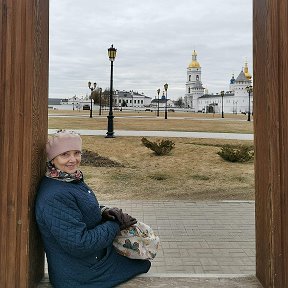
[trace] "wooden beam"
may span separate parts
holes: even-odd
[[[49,0],[28,0],[24,1],[16,0],[0,0],[0,59],[1,63],[0,78],[0,169],[1,173],[0,190],[0,281],[0,287],[35,287],[36,283],[43,277],[43,250],[40,238],[34,221],[34,202],[37,185],[44,171],[45,156],[44,149],[47,136],[48,120],[47,114],[48,100],[48,47],[49,33],[48,29],[49,13]]]
[[[44,171],[44,146],[47,135],[48,51],[48,0],[0,0],[0,57],[1,62],[0,79],[0,158],[1,179],[0,184],[0,287],[34,287],[43,274],[43,250],[34,219],[34,201],[37,184]],[[253,26],[254,38],[254,116],[256,153],[255,166],[256,198],[256,275],[265,287],[288,287],[288,231],[287,226],[288,196],[288,155],[287,151],[288,143],[288,54],[287,50],[288,25],[287,21],[288,9],[286,0],[254,0],[254,22]]]
[[[288,102],[287,98],[288,92],[288,54],[287,47],[288,38],[287,7],[287,0],[254,0],[254,22],[253,26],[254,42],[254,120],[256,153],[255,166],[256,201],[256,275],[264,287],[288,287],[288,228],[288,219],[287,215],[288,209],[288,155],[287,151],[288,143]]]

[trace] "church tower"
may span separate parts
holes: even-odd
[[[188,108],[193,109],[193,111],[197,112],[198,110],[198,103],[197,99],[202,96],[204,95],[204,88],[201,81],[201,67],[198,61],[197,60],[197,52],[194,50],[192,53],[192,61],[187,68],[187,76],[186,87],[185,102],[185,106]]]
[[[248,70],[248,64],[246,59],[244,69],[244,73],[246,78],[251,81],[252,76],[251,75]]]
[[[246,60],[244,67],[237,77],[233,86],[233,91],[235,95],[235,97],[241,97],[247,95],[246,88],[248,86],[252,85],[252,77],[248,70],[248,64]]]

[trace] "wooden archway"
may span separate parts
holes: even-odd
[[[34,220],[33,211],[36,187],[44,168],[38,163],[44,163],[44,145],[47,137],[48,61],[48,46],[49,0],[0,0],[0,58],[1,62],[0,79],[0,169],[1,173],[0,188],[0,287],[35,287],[43,275],[43,252]],[[255,170],[256,194],[256,275],[264,287],[274,287],[281,288],[288,287],[288,177],[288,51],[288,4],[286,0],[254,0],[253,22],[254,44],[254,120],[256,153]]]
[[[0,172],[1,176],[0,187],[0,287],[11,288],[33,288],[42,277],[43,273],[43,251],[34,219],[34,202],[36,189],[39,180],[44,171],[43,166],[39,163],[45,163],[44,147],[46,142],[48,125],[48,45],[49,35],[48,31],[49,15],[48,0],[0,0],[0,61],[1,65],[0,76]]]
[[[281,288],[288,287],[288,160],[288,59],[288,2],[284,0],[254,0],[253,24],[254,84],[254,124],[256,153],[255,172],[256,196],[256,275],[264,287],[277,287]]]

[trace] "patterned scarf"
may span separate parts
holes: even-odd
[[[47,169],[45,175],[46,177],[61,181],[68,182],[77,181],[75,182],[83,180],[83,175],[81,171],[79,170],[78,170],[74,173],[69,174],[71,173],[64,172],[58,169],[49,161],[48,163],[47,161]]]

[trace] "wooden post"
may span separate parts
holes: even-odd
[[[288,0],[254,0],[254,23],[253,27],[254,39],[254,87],[253,91],[254,105],[254,120],[256,153],[255,170],[256,192],[256,275],[264,287],[274,287],[281,288],[288,287],[288,159],[288,21]]]
[[[48,47],[48,0],[0,0],[0,58],[1,62],[0,79],[0,167],[1,171],[0,194],[0,287],[32,288],[43,277],[43,251],[34,219],[34,203],[36,187],[44,170],[44,146],[47,135]],[[288,51],[288,25],[287,21],[288,9],[287,0],[254,0],[254,96],[254,118],[256,155],[255,164],[256,200],[256,274],[264,287],[288,287],[288,149]]]
[[[43,277],[43,250],[39,234],[36,227],[34,217],[34,203],[37,186],[45,168],[45,156],[44,149],[47,136],[48,84],[48,47],[49,33],[48,28],[49,0],[0,0],[0,114],[0,209],[0,287],[14,288],[12,287],[29,288],[36,287],[37,282]]]

